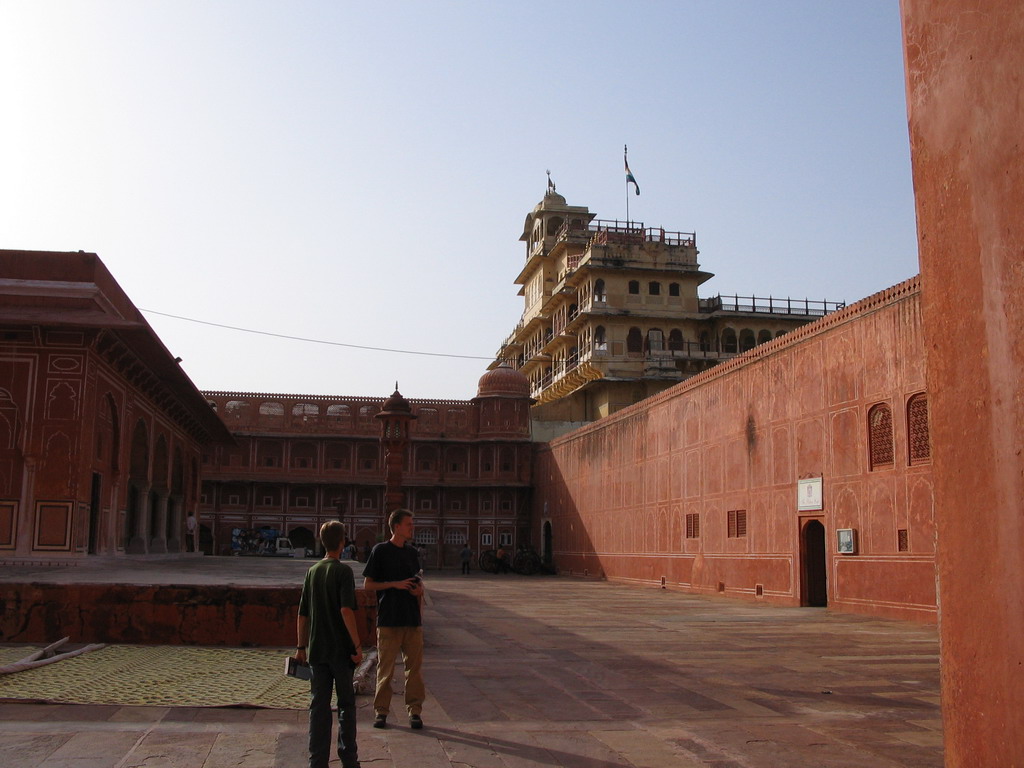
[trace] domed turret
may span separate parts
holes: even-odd
[[[478,385],[477,399],[498,397],[509,398],[530,398],[530,383],[528,378],[519,371],[513,368],[506,362],[503,362],[495,368],[486,372],[479,380]]]
[[[402,414],[411,414],[412,410],[408,401],[401,395],[396,386],[394,393],[385,401],[380,412],[381,415]]]

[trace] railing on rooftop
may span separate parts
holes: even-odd
[[[696,240],[695,233],[668,231],[663,228],[645,227],[642,222],[611,220],[592,220],[586,227],[568,222],[563,224],[556,237],[559,241],[571,238],[588,238],[591,243],[602,244],[628,244],[661,243],[679,246],[695,246]]]
[[[699,312],[706,313],[720,311],[749,313],[822,317],[845,307],[846,303],[823,300],[796,299],[767,297],[727,296],[718,296],[699,300]]]

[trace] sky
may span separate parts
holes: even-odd
[[[466,399],[525,309],[514,280],[524,263],[523,220],[544,195],[548,172],[569,205],[584,205],[601,220],[626,218],[623,146],[643,194],[629,197],[629,215],[647,226],[696,233],[701,268],[716,275],[701,287],[701,297],[738,294],[853,302],[918,273],[898,0],[640,0],[626,1],[346,0],[0,0],[0,248],[96,252],[200,390],[386,396],[398,385],[405,397]]]

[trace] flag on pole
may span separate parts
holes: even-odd
[[[628,160],[627,158],[628,150],[625,144],[624,147],[624,161],[627,189],[630,182],[635,186],[635,194],[639,196],[640,192],[639,186],[628,165]]]

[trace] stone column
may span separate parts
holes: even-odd
[[[16,534],[16,554],[20,556],[29,556],[33,550],[33,539],[35,524],[35,480],[37,465],[36,456],[26,455],[23,463],[22,480],[22,489],[20,503],[15,523],[17,527]]]
[[[135,525],[130,538],[126,545],[126,554],[145,554],[147,550],[147,532],[150,515],[151,504],[150,495],[150,485],[137,487],[135,518]],[[132,509],[128,513],[132,515]]]
[[[168,517],[167,524],[165,528],[167,532],[167,540],[166,547],[168,552],[184,552],[187,548],[183,545],[184,525],[182,510],[184,505],[181,497],[171,496],[168,501]]]
[[[156,494],[156,509],[152,519],[153,524],[150,536],[149,553],[164,553],[168,552],[166,535],[167,525],[169,496],[166,490],[158,490]]]
[[[1021,92],[1024,63],[1024,19],[1019,0],[902,0],[909,123],[922,278],[922,308],[928,352],[928,393],[934,470],[943,719],[946,766],[1020,766],[1024,750],[1024,477],[1024,133],[1024,103]]]

